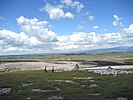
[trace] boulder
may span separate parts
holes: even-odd
[[[11,88],[3,87],[1,88],[0,89],[0,94],[4,94],[9,93],[11,92]]]

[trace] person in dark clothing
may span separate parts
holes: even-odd
[[[54,65],[52,68],[52,73],[54,73]]]
[[[47,66],[45,66],[45,73],[47,73]]]

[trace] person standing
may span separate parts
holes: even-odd
[[[45,73],[47,73],[47,66],[45,66]]]
[[[54,73],[54,65],[52,68],[52,73]]]

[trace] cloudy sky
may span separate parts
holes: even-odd
[[[132,14],[133,6],[133,0],[0,0],[0,55],[7,54],[22,54],[41,53],[62,52],[75,51],[89,50],[105,48],[108,48],[124,46],[133,46],[133,12]]]

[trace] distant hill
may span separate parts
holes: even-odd
[[[32,54],[27,54],[13,55],[0,55],[0,57],[5,57],[5,58],[7,57],[10,58],[8,57],[13,58],[11,57],[17,58],[22,57],[20,58],[24,57],[39,56],[55,55],[62,54],[70,55],[75,54],[87,54],[102,53],[106,53],[115,52],[113,53],[118,52],[122,52],[133,53],[133,47],[129,46],[131,47],[126,46],[125,48],[125,46],[121,46],[121,47],[108,48],[98,49],[91,50],[77,51],[72,51],[60,52],[46,53]]]
[[[62,54],[88,54],[101,53],[106,53],[115,52],[113,53],[118,52],[122,52],[133,53],[133,47],[129,46],[131,47],[126,46],[128,47],[121,46],[121,47],[108,48],[98,49],[90,50],[78,51],[74,51],[63,53],[59,53]]]
[[[133,47],[126,47],[122,46],[121,47],[107,48],[101,49],[89,50],[80,52],[83,53],[88,53],[86,54],[91,53],[89,54],[94,53],[102,53],[115,52],[128,52],[133,53]]]

